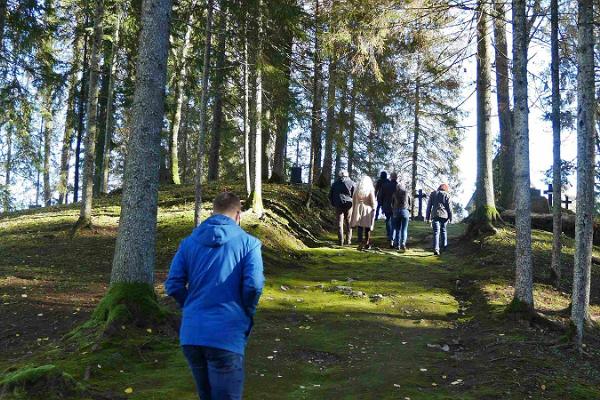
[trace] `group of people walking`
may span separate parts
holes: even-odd
[[[355,227],[358,232],[358,248],[367,250],[372,248],[372,231],[381,211],[385,217],[387,239],[391,247],[403,251],[407,249],[408,230],[411,214],[412,198],[402,182],[398,182],[398,177],[396,173],[391,173],[388,180],[388,172],[382,171],[376,185],[369,176],[363,176],[357,185],[351,180],[347,171],[341,171],[337,179],[332,185],[329,195],[331,204],[335,209],[338,228],[338,245],[351,245],[352,239],[352,231]],[[427,221],[432,223],[433,231],[433,249],[435,254],[439,256],[441,250],[447,248],[447,225],[452,219],[452,212],[450,204],[449,188],[447,184],[443,184],[430,194],[427,206]]]

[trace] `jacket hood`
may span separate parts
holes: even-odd
[[[214,215],[209,218],[193,231],[192,238],[203,246],[210,247],[218,247],[223,245],[232,239],[241,235],[243,231],[236,223],[234,220],[224,215]]]

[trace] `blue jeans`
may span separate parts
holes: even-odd
[[[386,219],[386,232],[388,240],[391,241],[394,239],[394,228],[393,213],[390,209],[389,211],[384,211],[384,212]]]
[[[182,345],[184,355],[188,362],[194,378],[199,396],[200,400],[242,400],[244,377],[244,357],[243,355],[220,349],[203,346]]]
[[[408,209],[400,209],[396,211],[394,218],[394,237],[395,235],[394,245],[395,247],[406,246],[408,235],[408,227],[410,218],[410,214]]]
[[[441,246],[444,250],[447,246],[447,227],[448,219],[440,218],[434,218],[432,223],[433,231],[433,246],[434,250],[439,251]]]

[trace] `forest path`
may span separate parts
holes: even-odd
[[[282,268],[271,264],[267,255],[267,287],[261,301],[255,329],[249,344],[247,363],[247,398],[275,399],[406,398],[416,399],[475,398],[459,394],[470,379],[457,369],[452,358],[456,342],[453,334],[460,311],[460,303],[452,294],[456,274],[448,270],[448,262],[456,262],[451,254],[435,257],[429,248],[430,227],[423,223],[411,223],[409,250],[403,253],[390,249],[385,237],[383,222],[379,220],[375,234],[373,251],[357,251],[356,246],[348,247],[331,246],[304,250],[299,263]],[[463,227],[455,224],[450,230],[451,238],[462,233]]]

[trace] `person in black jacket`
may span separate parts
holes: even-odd
[[[375,194],[377,202],[377,204],[375,216],[375,220],[376,222],[379,218],[379,214],[382,207],[381,203],[382,189],[384,185],[388,182],[389,182],[388,175],[386,171],[381,171],[380,176],[375,185]]]
[[[437,190],[432,192],[429,197],[426,213],[426,217],[427,221],[432,223],[433,233],[433,247],[435,255],[440,255],[440,246],[444,251],[447,247],[447,224],[452,221],[452,212],[450,203],[449,188],[448,184],[442,184]]]
[[[385,216],[386,220],[386,231],[388,239],[392,248],[394,244],[393,213],[392,203],[394,194],[398,185],[397,180],[397,175],[395,172],[390,174],[390,179],[385,181],[382,185],[379,193],[380,197],[378,201]]]
[[[342,246],[345,244],[350,245],[351,243],[352,232],[350,222],[352,203],[352,199],[355,188],[355,184],[348,176],[348,172],[344,170],[340,171],[338,179],[332,184],[329,195],[331,205],[335,208],[338,225],[338,243]]]

